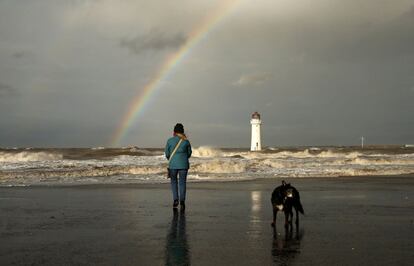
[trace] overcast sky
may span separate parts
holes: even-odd
[[[120,144],[144,147],[163,147],[176,122],[182,122],[194,146],[246,147],[250,145],[250,114],[256,110],[262,114],[263,145],[268,146],[307,145],[356,145],[364,135],[368,144],[399,144],[414,143],[414,2],[410,0],[242,0],[205,38],[198,42],[161,84]],[[151,79],[167,57],[185,43],[190,32],[207,16],[218,7],[223,0],[150,0],[0,0],[0,147],[26,146],[51,147],[108,146],[131,100]]]

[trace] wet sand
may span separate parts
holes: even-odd
[[[355,177],[324,179],[318,178],[288,179],[300,192],[306,215],[301,217],[299,230],[293,229],[291,233],[285,231],[283,225],[283,215],[279,215],[276,232],[270,227],[271,215],[270,195],[274,187],[280,184],[280,179],[233,182],[189,183],[187,208],[185,213],[174,213],[171,208],[171,196],[168,184],[150,185],[7,188],[0,188],[0,265],[314,265],[414,265],[414,177]]]

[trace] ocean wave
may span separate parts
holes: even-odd
[[[197,148],[195,148],[193,149],[192,154],[193,157],[206,158],[218,157],[222,155],[223,154],[221,150],[212,147],[206,146],[201,146]]]
[[[328,150],[326,151],[314,150],[306,149],[303,151],[299,151],[295,152],[289,151],[285,151],[279,152],[275,154],[275,157],[284,157],[305,158],[334,158],[338,157],[349,158],[356,158],[363,155],[362,153],[354,151],[355,152],[336,152]]]
[[[247,164],[244,162],[229,161],[217,160],[212,160],[214,161],[210,161],[193,165],[191,169],[191,171],[193,171],[197,173],[215,173],[213,174],[222,173],[242,173],[246,171],[247,169]]]
[[[414,173],[414,169],[411,169],[413,170],[406,172],[408,171],[404,169],[392,168],[345,168],[343,169],[325,169],[322,174],[321,172],[321,177],[329,177],[352,176],[393,176],[397,175],[410,174]]]
[[[274,168],[280,168],[291,167],[288,162],[283,162],[279,160],[276,160],[266,159],[258,163],[259,167],[262,166],[268,166]]]
[[[315,149],[267,150],[263,152],[251,152],[239,149],[219,149],[206,146],[202,146],[194,149],[193,156],[190,160],[189,180],[239,180],[261,178],[284,177],[326,177],[372,175],[397,175],[414,173],[414,153],[393,150],[389,153],[377,150],[373,151],[342,149]],[[164,157],[162,149],[151,149],[132,152],[125,150],[107,148],[93,152],[89,149],[60,149],[0,150],[0,186],[43,183],[62,184],[76,184],[84,182],[110,183],[115,182],[150,182],[157,182],[165,179],[165,173],[168,162]]]
[[[408,159],[404,160],[400,159],[382,158],[362,158],[358,157],[351,160],[349,163],[361,165],[414,165],[414,158],[412,159]]]
[[[356,152],[340,153],[331,151],[327,150],[329,151],[323,151],[315,155],[316,156],[321,158],[325,158],[340,157],[349,158],[353,159],[354,158],[358,158],[359,156],[363,156],[364,154],[360,152]]]
[[[0,162],[6,162],[13,163],[24,162],[45,161],[50,161],[61,160],[64,156],[61,154],[42,152],[33,152],[23,151],[21,152],[16,153],[10,152],[0,152]]]
[[[164,167],[158,166],[153,167],[151,166],[144,166],[140,167],[136,166],[94,166],[86,168],[72,168],[52,169],[48,170],[44,169],[32,169],[21,171],[0,171],[0,179],[15,178],[50,178],[85,177],[102,177],[106,176],[127,175],[136,175],[159,174],[164,173],[166,168],[166,164]]]

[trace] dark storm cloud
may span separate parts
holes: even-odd
[[[18,119],[11,119],[4,125],[0,125],[0,147],[31,147],[35,146],[40,147],[90,147],[99,146],[103,143],[107,142],[107,132],[111,129],[106,125],[98,125],[84,124],[80,128],[77,121],[62,121],[40,120],[31,121],[28,123],[23,123]],[[94,138],[89,138],[90,134],[94,136]]]
[[[401,16],[385,25],[381,25],[368,34],[365,38],[362,38],[363,45],[362,43],[363,52],[369,55],[378,57],[401,56],[414,55],[414,5],[410,10]]]
[[[181,45],[185,43],[187,38],[182,33],[170,34],[162,32],[158,30],[154,30],[142,35],[132,38],[123,38],[120,43],[121,47],[126,48],[133,53],[138,54],[147,51],[152,50],[152,51],[169,49],[173,48],[177,48],[181,46]]]
[[[292,28],[293,38],[288,44],[300,54],[304,53],[306,57],[332,62],[337,61],[355,62],[356,61],[367,61],[378,62],[382,60],[393,59],[397,59],[400,57],[414,55],[414,7],[401,15],[391,20],[385,22],[369,23],[349,23],[345,25],[321,25],[317,24],[305,26],[301,28]]]
[[[412,0],[389,1],[385,0],[314,0],[282,1],[259,0],[255,1],[240,1],[232,13],[204,37],[159,85],[123,140],[120,145],[135,145],[149,147],[161,147],[176,121],[184,124],[195,146],[208,145],[247,147],[250,143],[250,116],[253,111],[260,111],[263,119],[263,145],[303,145],[354,144],[363,135],[372,143],[412,143],[414,82],[414,11]],[[163,62],[165,54],[175,51],[188,41],[188,33],[220,6],[221,0],[205,1],[83,0],[59,1],[48,0],[28,1],[0,1],[0,108],[5,115],[0,116],[0,145],[73,146],[106,145],[125,114],[132,98],[139,94]]]

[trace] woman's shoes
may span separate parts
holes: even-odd
[[[175,209],[178,208],[179,203],[180,203],[180,205],[181,209],[184,210],[185,208],[185,201],[180,201],[180,202],[178,200],[174,200],[173,204],[173,208]]]
[[[173,206],[174,209],[178,208],[178,204],[179,204],[178,200],[174,200],[173,205]]]

